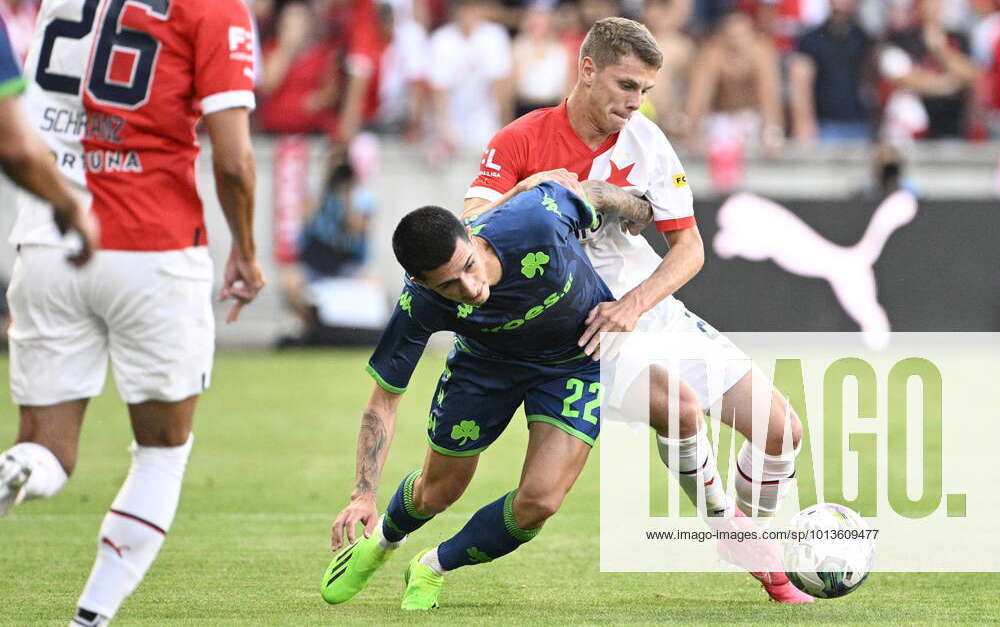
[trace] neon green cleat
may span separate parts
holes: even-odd
[[[428,610],[438,607],[438,599],[443,585],[444,577],[419,561],[430,549],[425,549],[417,554],[409,563],[404,574],[405,589],[401,606],[402,610]]]
[[[391,555],[393,551],[385,551],[379,547],[377,538],[374,534],[369,538],[363,538],[340,552],[331,562],[324,575],[321,590],[322,596],[329,604],[338,604],[348,601],[365,587],[373,573],[380,568]]]

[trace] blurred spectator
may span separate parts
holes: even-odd
[[[537,108],[558,105],[569,89],[568,79],[571,57],[556,36],[552,11],[548,6],[538,3],[524,11],[520,31],[513,43],[513,58],[515,98],[515,118]]]
[[[890,143],[881,143],[873,146],[871,180],[858,189],[857,195],[860,199],[870,201],[879,202],[900,189],[904,189],[915,196],[919,196],[919,192],[915,184],[909,177],[905,176],[905,161],[901,150],[896,146]]]
[[[977,101],[983,118],[981,122],[992,137],[996,138],[1000,137],[1000,57],[1000,18],[1000,0],[972,0],[971,7],[976,17],[970,36],[971,57],[983,71],[977,90]]]
[[[797,38],[801,33],[822,23],[829,13],[829,0],[736,0],[735,6],[753,16],[759,30],[764,34],[772,37],[778,51],[783,53],[792,49]]]
[[[511,72],[511,51],[509,35],[503,27],[486,19],[487,5],[484,0],[456,0],[453,11],[453,21],[436,30],[431,37],[431,57],[429,76],[434,95],[435,121],[435,154],[438,158],[450,156],[457,148],[480,151],[506,120],[510,119],[511,100],[508,80]]]
[[[694,42],[681,29],[691,13],[692,0],[647,0],[644,6],[643,20],[655,38],[663,54],[663,63],[654,86],[649,93],[648,104],[651,108],[650,117],[672,138],[684,132],[687,127],[683,107],[687,92],[691,62],[694,56],[695,48]]]
[[[365,344],[376,338],[387,317],[384,294],[378,283],[369,279],[363,270],[368,258],[368,231],[374,209],[373,196],[358,181],[347,152],[340,144],[334,144],[329,154],[325,181],[318,205],[305,219],[298,246],[299,264],[282,267],[281,282],[285,297],[303,324],[304,332],[299,338],[282,340],[282,344]]]
[[[381,38],[372,0],[299,0],[279,4],[273,40],[264,42],[264,67],[260,88],[261,100],[258,119],[263,130],[284,134],[323,132],[347,142],[356,134],[364,119],[372,119],[377,108],[377,88],[372,79],[382,50],[388,43]]]
[[[823,142],[868,139],[872,133],[870,109],[873,69],[873,43],[857,22],[857,0],[831,0],[831,14],[825,23],[803,35],[797,45],[797,51],[790,59],[789,70],[791,115],[794,138],[804,144],[813,143],[817,138]]]
[[[709,152],[717,145],[735,145],[740,147],[760,140],[765,152],[772,153],[783,143],[783,123],[779,94],[780,84],[777,54],[769,38],[757,33],[749,16],[740,12],[731,12],[720,22],[716,33],[703,44],[692,67],[690,92],[687,108],[693,149],[704,148],[706,139]]]
[[[979,71],[969,56],[968,39],[960,33],[944,31],[941,18],[942,0],[916,0],[913,9],[915,19],[912,27],[890,35],[879,61],[882,74],[896,90],[886,105],[886,133],[894,138],[913,125],[907,121],[902,122],[894,110],[903,108],[891,99],[906,98],[908,93],[916,94],[926,114],[926,130],[913,129],[919,137],[934,138],[964,138],[967,133],[967,116],[973,87],[978,79]],[[914,106],[911,102],[904,108],[909,111]]]
[[[378,70],[378,108],[376,119],[380,131],[401,132],[409,139],[415,139],[419,136],[426,112],[427,94],[427,76],[429,65],[429,43],[426,31],[419,23],[396,5],[383,2],[378,5],[379,23],[383,39],[389,42],[382,52]]]
[[[40,0],[0,0],[0,18],[5,23],[8,36],[12,49],[22,62],[26,59],[31,43]]]
[[[562,41],[571,60],[571,72],[568,78],[570,84],[575,83],[580,49],[587,32],[594,23],[601,19],[619,15],[621,10],[618,0],[578,0],[578,2],[567,1],[562,3],[559,8],[559,18],[562,28]]]

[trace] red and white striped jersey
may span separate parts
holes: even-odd
[[[241,0],[44,0],[24,72],[29,83],[24,100],[26,114],[52,150],[63,173],[93,194],[91,207],[101,226],[101,249],[146,251],[179,249],[206,244],[202,205],[195,186],[195,162],[199,149],[194,127],[202,115],[234,107],[254,108],[253,33],[248,10]],[[24,202],[10,240],[16,243],[58,244],[61,238],[51,225],[50,213],[36,200]]]

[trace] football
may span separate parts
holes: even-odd
[[[847,507],[832,503],[819,503],[803,510],[791,520],[791,538],[784,547],[784,569],[791,582],[800,590],[814,597],[824,599],[841,597],[857,589],[867,578],[874,564],[876,530],[870,529],[859,514]]]

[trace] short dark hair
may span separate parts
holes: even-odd
[[[662,65],[663,56],[655,39],[647,28],[643,24],[626,18],[610,17],[599,20],[590,28],[580,49],[580,59],[590,56],[599,70],[618,63],[623,55],[633,54],[648,67],[659,69]]]
[[[454,254],[457,239],[469,240],[468,234],[464,226],[452,212],[437,206],[424,206],[409,213],[401,219],[393,234],[392,241],[393,250],[397,260],[407,273],[418,280],[423,278],[423,273],[437,268],[448,262]]]

